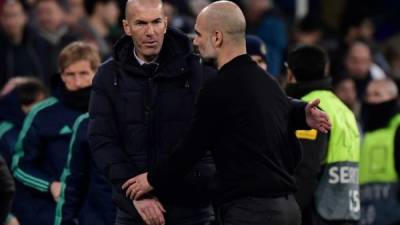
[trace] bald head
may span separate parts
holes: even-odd
[[[366,98],[367,102],[372,103],[380,103],[392,100],[398,97],[398,89],[396,85],[393,80],[389,79],[383,79],[381,80],[374,80],[369,83],[367,87],[366,96]]]
[[[203,20],[207,30],[212,31],[218,30],[230,37],[235,41],[245,42],[245,33],[246,25],[245,18],[241,10],[235,3],[228,1],[218,1],[209,5],[200,12],[198,16],[198,20]]]
[[[162,9],[162,7],[163,5],[161,0],[127,0],[125,7],[125,18],[128,19],[132,14],[132,9],[134,9],[138,7],[145,8],[158,8]]]

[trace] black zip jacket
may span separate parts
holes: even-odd
[[[117,42],[114,48],[113,57],[101,65],[94,79],[90,106],[89,143],[96,163],[113,185],[113,199],[119,209],[129,214],[138,216],[132,202],[127,198],[121,188],[123,183],[134,176],[150,169],[158,162],[168,157],[172,148],[188,129],[197,93],[204,80],[213,75],[211,69],[207,69],[199,63],[199,58],[193,55],[190,41],[184,34],[172,29],[168,29],[158,60],[159,66],[153,73],[146,73],[136,60],[133,53],[134,46],[131,37],[125,36]],[[171,183],[168,188],[169,191],[154,193],[166,207],[173,204],[183,207],[193,208],[191,216],[172,212],[166,214],[167,223],[181,224],[183,218],[201,222],[207,221],[210,217],[210,197],[207,191],[209,182],[214,175],[214,165],[210,158],[206,158],[187,176],[185,181],[175,185]]]

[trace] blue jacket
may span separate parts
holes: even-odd
[[[13,152],[14,152],[15,144],[25,116],[24,112],[22,112],[18,98],[15,91],[13,91],[8,94],[0,99],[0,155],[2,155],[6,162],[9,168],[11,168],[11,160]]]
[[[97,167],[92,158],[87,139],[88,113],[79,116],[73,127],[73,132],[69,148],[68,158],[61,179],[62,185],[60,199],[57,203],[56,212],[56,216],[54,225],[77,225],[79,216],[79,225],[113,225],[115,217],[115,209],[112,202],[111,191],[111,185]]]
[[[190,123],[196,95],[204,81],[216,73],[212,70],[203,66],[199,62],[199,58],[193,55],[190,41],[184,34],[169,28],[164,39],[164,44],[157,61],[159,65],[153,74],[146,74],[134,57],[133,50],[134,46],[131,37],[125,36],[115,44],[113,57],[100,66],[94,80],[89,110],[90,116],[89,131],[89,142],[95,161],[113,184],[113,198],[119,208],[131,215],[138,215],[132,203],[125,195],[121,189],[122,184],[130,178],[146,171],[158,162],[167,158],[173,147],[185,133]],[[167,223],[180,224],[185,217],[195,221],[203,222],[210,219],[210,195],[207,191],[207,187],[215,172],[214,164],[209,158],[205,158],[187,177],[186,182],[171,185],[170,189],[163,192],[154,193],[167,208]],[[174,213],[167,207],[172,204],[181,206],[194,208],[189,215]]]
[[[51,97],[35,105],[26,118],[16,144],[16,150],[13,157],[12,168],[13,173],[17,181],[17,193],[18,199],[15,201],[24,201],[23,207],[18,207],[13,211],[19,220],[24,224],[29,220],[29,224],[53,225],[55,207],[56,203],[53,199],[49,188],[51,183],[55,181],[59,181],[66,161],[69,141],[72,133],[72,126],[75,120],[82,112],[71,108],[57,98]]]

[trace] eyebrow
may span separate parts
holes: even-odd
[[[138,19],[133,22],[138,23],[147,23],[145,24],[149,23],[158,22],[162,20],[162,18],[158,17],[160,18],[157,18],[151,21],[147,21],[139,19]]]

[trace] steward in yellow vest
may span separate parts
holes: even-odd
[[[301,207],[303,224],[312,225],[332,224],[337,225],[356,224],[360,217],[360,209],[358,167],[360,148],[360,137],[355,116],[331,90],[331,79],[326,75],[328,58],[323,50],[315,46],[301,46],[290,52],[288,60],[288,85],[286,89],[287,95],[307,101],[317,98],[321,100],[319,107],[328,114],[332,127],[330,132],[326,135],[319,133],[315,130],[296,130],[296,135],[302,144],[303,148],[303,159],[296,171],[296,180],[299,186],[299,190],[296,195],[296,199]]]
[[[400,113],[398,105],[398,91],[394,82],[388,79],[371,81],[367,87],[365,101],[362,106],[362,114],[364,134],[360,160],[360,175],[362,216],[361,225],[387,225],[398,224],[400,221],[400,203],[398,198],[399,188],[399,180],[398,176],[400,169],[400,134],[399,130],[400,124]]]

